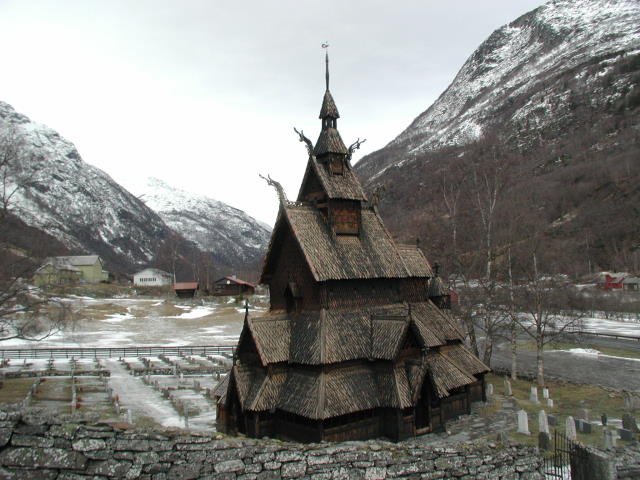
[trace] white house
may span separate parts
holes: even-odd
[[[167,286],[173,284],[173,278],[170,273],[154,268],[148,268],[133,274],[133,280],[134,286],[144,286],[148,287],[157,286]]]

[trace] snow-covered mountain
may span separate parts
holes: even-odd
[[[242,211],[226,204],[208,197],[187,192],[170,186],[156,178],[148,178],[144,183],[133,188],[134,193],[150,208],[156,212],[169,227],[197,245],[202,251],[213,252],[215,256],[224,258],[227,263],[238,266],[252,264],[260,261],[266,250],[270,235],[270,228],[254,219]]]
[[[0,102],[0,154],[15,152],[1,173],[7,172],[5,192],[12,193],[9,204],[12,228],[32,227],[57,240],[55,252],[65,248],[72,253],[98,253],[105,261],[109,270],[122,273],[130,273],[139,266],[153,265],[170,270],[172,263],[170,256],[178,254],[178,268],[188,279],[194,276],[192,265],[198,250],[212,252],[218,273],[222,274],[238,270],[248,272],[255,270],[268,244],[269,230],[239,210],[209,198],[196,196],[171,188],[157,180],[151,180],[139,194],[145,194],[140,199],[117,183],[103,171],[84,162],[73,144],[48,127],[31,121],[4,102]],[[52,250],[39,241],[40,245],[32,245],[26,242],[30,255],[37,258],[51,254]],[[13,232],[13,239],[34,234]]]
[[[354,166],[366,189],[387,186],[379,208],[391,230],[408,241],[418,235],[435,250],[446,248],[443,203],[443,184],[446,180],[462,185],[461,203],[468,200],[476,169],[498,162],[505,178],[504,218],[519,208],[518,214],[546,232],[547,251],[557,251],[575,272],[594,261],[604,268],[634,268],[628,260],[638,253],[640,233],[640,189],[640,4],[637,0],[553,0],[494,31],[469,57],[446,90],[397,137],[380,150],[366,156]],[[467,248],[473,248],[475,218],[472,201],[459,215],[466,215],[462,232],[468,236]],[[515,232],[503,231],[504,242],[519,242]]]
[[[16,147],[17,155],[8,165],[8,180],[7,191],[15,191],[10,202],[10,212],[27,225],[44,231],[59,241],[72,251],[80,253],[98,253],[109,263],[111,268],[119,269],[150,262],[169,231],[159,216],[134,196],[115,182],[103,171],[84,162],[73,144],[47,126],[31,122],[29,118],[17,112],[8,104],[0,101],[0,130],[4,143],[11,147]]]
[[[357,164],[357,170],[368,180],[373,180],[391,166],[400,167],[419,158],[421,154],[447,147],[464,145],[475,141],[497,124],[506,123],[513,128],[537,130],[570,115],[572,88],[567,81],[557,89],[553,84],[561,75],[570,74],[584,88],[607,95],[600,101],[615,102],[628,93],[626,80],[613,85],[604,92],[598,80],[615,70],[615,63],[625,56],[637,55],[640,51],[640,3],[636,0],[553,0],[493,32],[467,60],[450,85],[432,105],[415,119],[406,129],[383,149],[364,158]]]

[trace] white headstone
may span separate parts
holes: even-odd
[[[527,412],[523,410],[519,410],[517,413],[518,428],[517,432],[520,433],[527,435],[530,435],[530,432],[528,428],[528,417]]]
[[[504,383],[505,392],[505,396],[512,396],[512,391],[511,384],[509,380],[505,378]]]
[[[549,434],[549,429],[547,416],[545,411],[544,410],[540,410],[539,415],[538,422],[539,420],[539,432],[543,432]]]
[[[544,387],[542,390],[542,394],[544,399],[549,399],[549,392],[548,388]]]
[[[132,415],[132,411],[133,410],[129,409],[127,411],[127,421],[129,424],[133,424]]]
[[[568,416],[566,419],[565,426],[565,433],[568,439],[572,440],[576,440],[577,436],[576,431],[574,418],[572,416]]]
[[[552,407],[554,406],[554,402],[553,399],[549,398],[547,400],[547,405],[548,407]]]
[[[538,396],[537,386],[531,386],[530,396],[529,400],[534,403],[539,403]]]
[[[486,395],[488,396],[492,396],[494,388],[493,389],[493,384],[490,383],[486,385]]]

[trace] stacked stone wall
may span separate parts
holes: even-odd
[[[431,479],[541,479],[541,459],[533,448],[520,446],[502,447],[494,445],[441,448],[428,447],[415,442],[393,443],[382,441],[313,444],[307,445],[269,440],[258,440],[176,432],[148,432],[120,429],[113,425],[96,424],[70,419],[64,421],[26,414],[0,412],[0,478],[33,479],[87,479],[138,478],[150,480],[187,479],[275,479],[279,478],[350,479],[414,478]]]

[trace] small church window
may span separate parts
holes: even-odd
[[[343,175],[344,173],[344,164],[341,158],[334,158],[331,160],[330,167],[331,173],[335,175]]]

